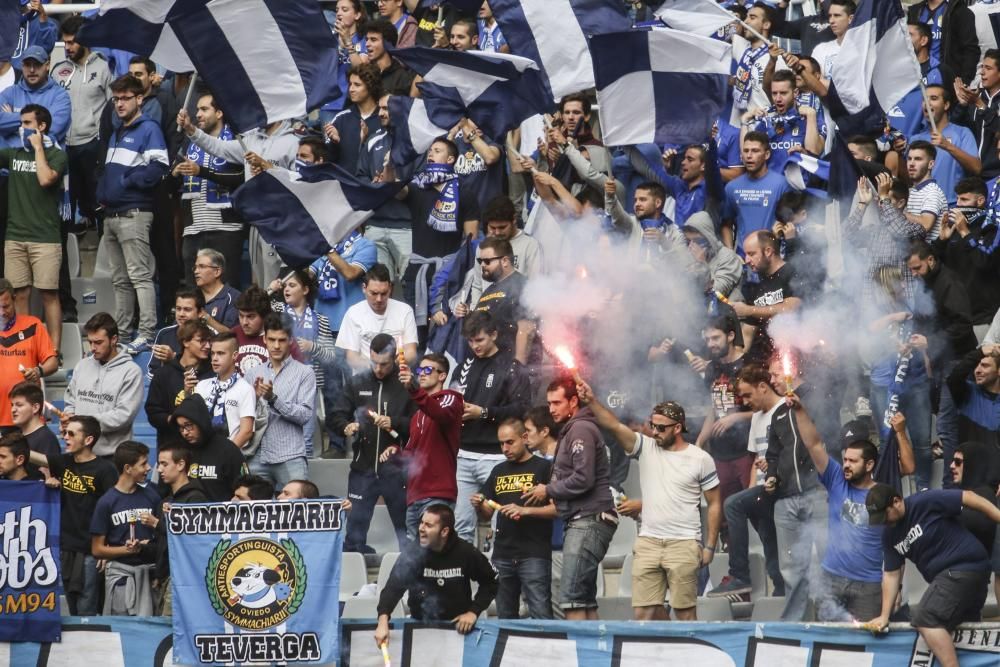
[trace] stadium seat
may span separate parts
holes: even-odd
[[[363,555],[359,553],[345,552],[342,555],[341,567],[340,590],[340,601],[344,601],[353,596],[364,586],[368,583],[367,578],[367,571]]]
[[[400,548],[386,505],[380,505],[375,506],[367,537],[367,544],[379,553],[397,552]]]
[[[315,458],[308,461],[308,478],[316,484],[322,496],[346,497],[348,488],[348,480],[350,459],[319,459]]]
[[[782,597],[762,597],[753,601],[753,610],[750,617],[753,622],[779,621],[786,604],[786,598]]]
[[[697,600],[697,617],[698,621],[733,621],[733,613],[729,601],[725,598],[715,598],[699,597]]]
[[[380,594],[386,583],[392,569],[399,557],[399,552],[391,552],[385,554],[380,565],[377,578],[377,591]]]
[[[612,539],[607,552],[602,562],[604,566],[610,569],[620,568],[626,556],[631,553],[637,536],[637,524],[635,520],[627,517],[622,517]]]
[[[379,597],[351,597],[344,601],[344,606],[341,614],[341,618],[348,619],[369,619],[374,621],[377,617],[377,608]],[[396,605],[391,615],[394,618],[401,618],[405,616],[404,608],[401,602]]]
[[[715,587],[719,585],[724,577],[728,575],[729,567],[729,553],[716,553],[712,561],[709,565],[709,575],[712,586]]]
[[[56,372],[45,378],[45,384],[62,385],[68,384],[69,378],[78,363],[84,356],[84,346],[79,325],[75,323],[61,323],[61,342],[62,364]]]
[[[932,463],[931,484],[931,489],[936,490],[940,490],[943,485],[944,461],[943,459],[933,459]]]
[[[77,302],[77,311],[80,321],[84,322],[95,314],[102,312],[115,313],[115,301],[113,285],[110,276],[98,275],[95,271],[95,276],[91,278],[77,278],[71,281],[73,297]]]
[[[632,568],[634,557],[632,553],[628,553],[622,563],[618,589],[618,595],[622,597],[631,597],[632,591]]]
[[[602,621],[629,621],[634,619],[630,597],[601,597],[597,597],[598,613]]]
[[[94,277],[110,277],[112,272],[109,258],[106,246],[105,238],[103,235],[98,243],[93,273]]]
[[[68,262],[68,267],[70,278],[78,278],[81,274],[81,264],[79,242],[75,234],[67,234],[67,240],[66,247]]]

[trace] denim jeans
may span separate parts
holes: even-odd
[[[563,609],[587,609],[596,608],[598,566],[604,558],[617,527],[602,520],[596,515],[590,515],[566,522],[560,595],[560,604]]]
[[[461,539],[474,544],[476,535],[477,519],[476,513],[470,502],[471,496],[480,492],[492,472],[493,468],[505,460],[501,454],[494,457],[474,459],[464,457],[460,449],[457,461],[457,480],[458,492],[455,511],[456,519],[455,531]]]
[[[347,529],[343,550],[349,552],[374,553],[373,549],[367,546],[366,540],[377,500],[381,496],[384,500],[394,527],[400,551],[406,546],[406,520],[405,481],[401,472],[396,469],[383,467],[377,476],[374,472],[349,471],[348,496],[353,505],[347,520]]]
[[[528,617],[534,619],[552,619],[551,596],[552,560],[544,558],[504,559],[493,558],[493,564],[498,574],[498,587],[495,600],[499,619],[519,619],[520,597],[523,595],[528,611]]]
[[[155,336],[157,320],[156,309],[156,294],[153,282],[155,262],[150,246],[150,230],[153,219],[152,212],[133,212],[123,216],[111,215],[105,219],[105,242],[110,264],[115,297],[115,319],[121,334],[130,331],[137,300],[139,311],[138,335],[151,342]]]
[[[940,396],[937,415],[937,432],[943,448],[943,459],[944,463],[942,483],[945,488],[951,488],[955,486],[952,480],[950,465],[954,453],[959,443],[958,420],[958,411],[947,384],[943,379],[948,377],[959,362],[958,360],[945,362],[941,374],[937,377],[942,378],[940,389]]]
[[[930,488],[933,458],[931,448],[931,408],[929,383],[921,383],[907,388],[906,392],[900,397],[899,410],[906,417],[907,429],[913,448],[916,467],[915,476],[917,486],[920,490]],[[873,418],[877,427],[881,427],[884,417],[888,399],[886,387],[872,385],[870,395]],[[887,443],[881,442],[882,447]]]
[[[261,463],[258,456],[252,456],[247,462],[251,474],[260,475],[274,484],[276,494],[290,481],[300,479],[307,479],[308,467],[306,458],[298,457],[279,463],[271,464]]]
[[[424,510],[431,505],[442,504],[454,509],[456,505],[454,501],[438,498],[427,498],[416,501],[406,507],[406,537],[413,541],[418,541],[418,530]]]
[[[814,544],[820,559],[825,552],[826,542],[826,527],[828,508],[827,494],[823,488],[817,488],[801,494],[779,499],[775,502],[774,514],[780,571],[786,587],[786,604],[780,620],[787,622],[800,622],[805,619],[809,597],[809,572],[812,561],[812,552]]]
[[[774,498],[763,491],[763,486],[754,486],[730,496],[724,503],[724,514],[729,527],[729,575],[740,582],[751,583],[749,564],[749,530],[747,526],[748,520],[757,532],[763,545],[766,568],[774,586],[775,596],[781,596],[784,592],[784,584],[779,565],[777,542],[774,520]]]
[[[70,615],[79,616],[96,616],[100,611],[99,605],[100,591],[100,574],[97,569],[97,559],[89,554],[84,556],[83,575],[83,589],[78,593],[66,591],[66,597]]]

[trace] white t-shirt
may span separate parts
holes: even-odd
[[[827,79],[831,78],[835,65],[836,60],[841,50],[842,45],[835,39],[817,45],[812,52],[812,56],[820,65],[822,78]]]
[[[720,485],[715,465],[710,455],[700,448],[690,444],[683,451],[671,451],[663,449],[650,437],[637,433],[634,448],[630,456],[638,460],[643,507],[639,535],[659,539],[701,539],[701,523],[700,506],[702,493]]]
[[[784,402],[779,399],[771,409],[766,412],[760,411],[754,412],[751,418],[747,449],[759,459],[764,457],[768,446],[768,434],[771,420],[774,413]],[[759,484],[763,483],[764,474],[758,470],[756,474],[756,483]]]
[[[231,439],[239,432],[240,420],[245,417],[255,418],[256,396],[253,387],[240,377],[223,395],[225,416],[230,438]],[[217,378],[208,378],[198,382],[194,392],[204,399],[211,415],[213,411],[213,392]]]
[[[371,340],[378,334],[385,333],[393,336],[398,345],[417,344],[417,329],[413,310],[409,305],[393,299],[389,299],[384,315],[377,315],[364,300],[350,307],[343,318],[336,342],[336,347],[357,352],[364,358],[369,357]]]

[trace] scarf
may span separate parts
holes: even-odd
[[[789,109],[783,114],[778,113],[773,105],[767,109],[766,115],[761,119],[767,132],[777,137],[783,136],[788,129],[789,125],[800,120],[801,116],[796,109]]]
[[[1000,224],[1000,179],[996,179],[990,191],[986,204],[986,219],[983,223],[984,227],[990,224]]]
[[[734,105],[743,111],[748,108],[752,90],[752,71],[758,59],[768,52],[768,44],[766,43],[755,49],[747,47],[739,61],[735,76],[734,99]]]
[[[450,164],[443,164],[429,163],[422,172],[418,173],[412,180],[413,184],[422,189],[429,189],[435,185],[444,184],[426,222],[433,229],[440,232],[455,232],[458,228],[457,224],[459,203],[459,186],[458,177],[454,172],[454,166]]]
[[[891,429],[891,419],[899,410],[899,405],[910,363],[912,359],[912,352],[904,354],[900,352],[897,356],[897,362],[896,371],[887,389],[887,407],[880,426],[880,432],[883,442],[888,440]],[[909,319],[899,324],[898,336],[902,342],[908,341],[912,331],[912,323]]]
[[[340,280],[340,275],[327,257],[324,261],[317,276],[318,288],[317,293],[318,299],[325,301],[338,301],[342,298]],[[360,230],[356,230],[335,246],[334,251],[343,258],[351,251],[355,242],[362,237]]]
[[[316,340],[318,331],[318,323],[314,310],[307,304],[302,316],[298,316],[294,308],[286,304],[285,307],[285,313],[293,323],[294,327],[293,331],[296,338],[302,338],[313,342]]]
[[[225,401],[223,397],[239,378],[239,374],[235,371],[226,382],[220,382],[217,376],[213,381],[211,397],[210,410],[213,428],[224,432],[228,435],[229,430],[225,415]]]
[[[205,199],[207,208],[223,209],[231,207],[229,191],[213,181],[197,176],[185,176],[182,186],[183,197],[189,198],[201,192],[203,181],[205,185]],[[215,171],[221,171],[227,163],[225,159],[207,153],[193,142],[188,143],[187,158],[202,167]],[[223,141],[234,140],[234,135],[229,125],[224,125],[218,138]]]

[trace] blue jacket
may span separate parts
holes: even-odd
[[[104,171],[98,183],[97,200],[106,207],[108,213],[135,208],[139,208],[152,211],[153,205],[153,189],[165,176],[169,168],[165,140],[158,124],[140,114],[132,124],[115,130],[109,139]]]
[[[52,126],[47,133],[61,145],[64,145],[71,121],[71,100],[66,90],[49,77],[39,88],[31,89],[23,78],[0,93],[0,106],[7,104],[12,108],[12,112],[0,112],[0,141],[7,147],[22,147],[19,133],[20,121],[20,109],[29,104],[38,104],[47,108],[52,117]]]
[[[57,24],[51,17],[45,22],[41,22],[37,13],[30,12],[21,15],[19,27],[18,42],[11,60],[14,69],[20,69],[22,53],[30,46],[37,45],[42,47],[49,55],[53,51],[58,35]]]

